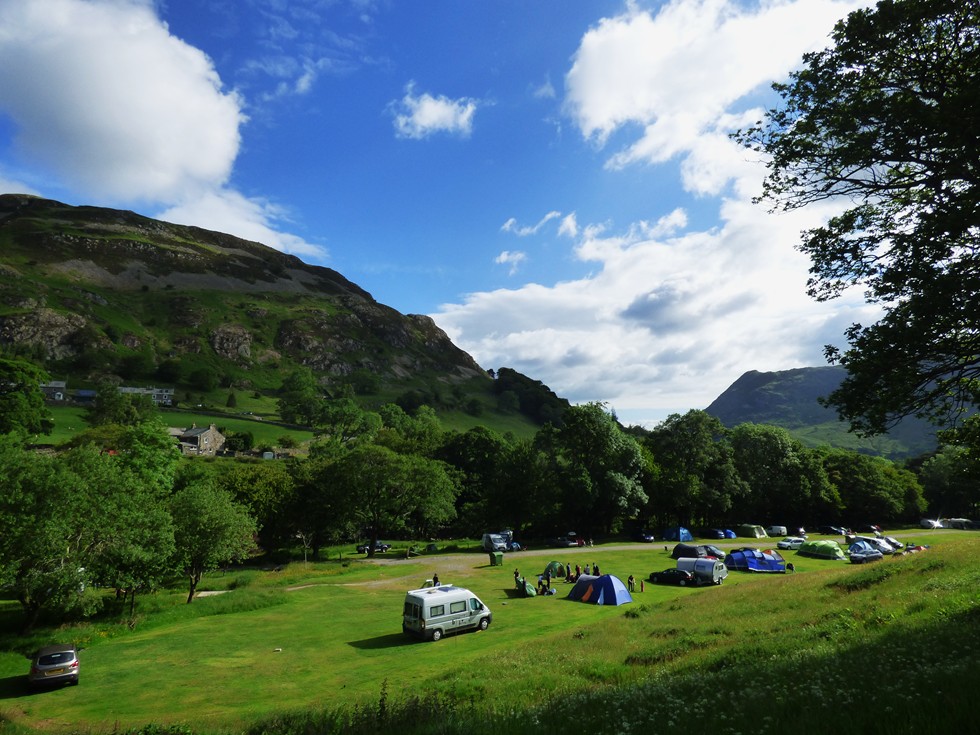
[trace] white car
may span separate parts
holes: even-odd
[[[806,540],[800,537],[799,537],[785,537],[777,543],[777,548],[781,549],[798,550]]]
[[[927,519],[923,519],[920,522],[920,526],[923,528],[930,529],[943,528],[941,521],[937,520]]]

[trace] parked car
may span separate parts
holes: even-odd
[[[647,543],[651,543],[656,539],[653,533],[647,530],[643,530],[635,533],[633,537],[635,541]]]
[[[800,548],[805,541],[805,539],[801,537],[788,536],[784,538],[777,543],[777,549],[783,549],[796,550]]]
[[[889,536],[885,536],[882,540],[889,544],[894,548],[896,552],[900,552],[905,550],[906,544],[893,537]]]
[[[825,525],[817,526],[817,533],[825,535],[834,535],[845,536],[848,530],[841,526]]]
[[[944,526],[940,520],[926,519],[922,519],[920,522],[920,527],[928,529],[934,529],[941,528]]]
[[[695,586],[695,581],[693,575],[690,571],[674,568],[670,568],[659,572],[650,573],[649,581],[656,584],[667,584],[683,586]]]
[[[79,681],[79,673],[80,665],[76,647],[71,644],[56,644],[40,648],[31,658],[31,665],[28,677],[29,684],[33,687],[67,683],[77,685]]]
[[[704,538],[711,539],[725,539],[726,537],[724,530],[717,528],[707,528],[703,529],[700,535]]]
[[[882,529],[879,525],[868,523],[863,523],[865,524],[860,524],[853,529],[857,533],[872,533],[878,535],[882,534]]]
[[[375,544],[374,549],[376,553],[388,551],[391,547],[391,545],[379,540]],[[357,546],[357,553],[368,553],[371,545],[369,541],[368,543],[361,544]]]
[[[699,545],[699,548],[704,549],[708,557],[714,557],[723,561],[727,553],[725,551],[714,545],[710,544]]]
[[[857,536],[854,541],[863,541],[865,542],[885,555],[894,554],[896,550],[894,547],[883,539],[875,536]]]
[[[848,555],[851,563],[858,564],[881,560],[884,556],[880,551],[868,545],[861,545],[860,548],[851,547]]]

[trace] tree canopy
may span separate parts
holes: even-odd
[[[45,398],[40,386],[49,379],[45,372],[31,363],[13,359],[0,358],[0,435],[15,431],[21,431],[32,434],[49,434],[53,426],[53,422],[44,402]]]
[[[846,367],[849,375],[828,400],[862,434],[880,433],[912,413],[945,424],[963,409],[980,403],[980,82],[980,4],[961,0],[880,0],[876,7],[853,12],[835,26],[832,47],[803,56],[803,68],[792,74],[788,83],[773,85],[783,100],[758,126],[735,133],[736,140],[768,156],[768,174],[761,197],[788,211],[828,199],[844,203],[844,210],[820,226],[803,233],[800,249],[811,258],[809,293],[819,300],[834,299],[852,286],[863,287],[867,301],[882,306],[884,316],[872,326],[853,324],[846,332],[848,348],[826,347],[827,358]]]

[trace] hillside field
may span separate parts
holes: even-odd
[[[180,587],[137,598],[137,622],[130,628],[115,614],[18,638],[19,607],[15,600],[0,599],[0,732],[112,732],[148,724],[179,725],[195,732],[370,732],[383,724],[407,732],[508,732],[781,732],[816,733],[869,730],[898,733],[965,732],[973,721],[972,695],[980,674],[980,532],[911,529],[894,535],[931,546],[925,551],[864,566],[784,556],[796,564],[796,574],[756,575],[733,572],[723,586],[693,589],[640,584],[650,573],[674,565],[662,542],[516,552],[495,568],[483,552],[436,554],[406,559],[399,546],[383,559],[367,560],[347,546],[319,564],[298,562],[279,570],[246,568],[210,575],[201,588],[215,593],[182,605],[186,591]],[[416,641],[401,634],[400,615],[405,592],[437,573],[443,582],[469,587],[494,611],[489,631],[450,636],[436,643]],[[603,608],[564,599],[569,586],[557,579],[558,596],[524,599],[513,590],[513,569],[533,579],[549,560],[599,564],[601,572],[638,579],[633,604]],[[27,691],[25,651],[50,640],[72,640],[83,647],[80,686],[36,693]]]

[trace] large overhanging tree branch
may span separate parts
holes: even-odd
[[[980,403],[980,138],[980,3],[962,0],[881,0],[875,8],[856,11],[835,26],[831,48],[803,56],[803,67],[785,84],[773,85],[783,102],[755,127],[735,133],[736,141],[767,156],[768,172],[760,199],[772,202],[775,209],[792,210],[825,200],[843,201],[848,208],[822,226],[804,232],[799,248],[811,258],[809,294],[819,300],[833,299],[852,287],[863,287],[867,301],[883,306],[884,317],[872,326],[852,325],[846,334],[848,348],[826,347],[827,358],[846,367],[849,375],[827,401],[861,434],[884,432],[904,416],[917,415],[943,425],[955,420],[960,411]]]

